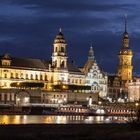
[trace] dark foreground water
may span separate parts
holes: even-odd
[[[107,116],[60,116],[44,115],[0,115],[0,124],[79,124],[77,123],[87,124],[108,123],[125,123],[130,119],[127,117],[123,117]]]

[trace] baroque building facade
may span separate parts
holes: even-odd
[[[94,52],[92,46],[91,46],[89,51],[88,58],[88,59],[83,69],[84,74],[85,72],[86,78],[86,85],[91,86],[91,92],[95,93],[99,93],[99,96],[103,98],[106,98],[107,97],[107,93],[108,89],[107,91],[108,82],[108,78],[106,73],[104,73],[98,65],[96,61],[94,56]]]
[[[85,74],[78,69],[74,64],[68,61],[67,50],[67,44],[65,39],[61,31],[59,31],[59,32],[54,40],[52,57],[51,61],[38,59],[24,58],[19,58],[13,57],[8,54],[1,56],[0,57],[1,62],[0,63],[0,103],[22,105],[20,104],[33,103],[65,103],[69,101],[70,99],[70,102],[75,102],[79,101],[83,102],[87,102],[86,98],[92,95],[95,100],[97,98],[94,96],[98,94],[91,94],[89,89],[85,91],[83,89],[79,90],[77,88],[77,92],[81,92],[77,94],[77,95],[73,92],[67,92],[68,94],[67,95],[65,91],[64,93],[63,91],[59,92],[59,89],[55,90],[52,88],[57,87],[61,88],[60,87],[64,90],[66,90],[69,86],[74,87],[76,86],[80,88],[85,85]],[[87,94],[81,93],[83,92],[87,92],[90,94]],[[26,87],[29,86],[28,88]]]

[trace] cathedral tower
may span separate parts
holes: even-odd
[[[67,45],[63,35],[61,31],[61,28],[60,30],[54,41],[54,50],[52,56],[52,66],[57,69],[67,69],[67,57],[68,59],[66,52],[66,47]]]
[[[119,59],[118,72],[118,76],[119,76],[121,81],[124,81],[124,83],[128,83],[130,79],[131,81],[132,79],[132,68],[133,70],[132,61],[132,57],[133,55],[132,50],[129,46],[129,37],[127,31],[127,20],[125,15],[125,30],[123,34],[122,47],[118,55]]]

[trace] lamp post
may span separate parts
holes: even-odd
[[[21,98],[17,98],[17,105],[19,108],[20,99]]]
[[[136,102],[135,104],[136,108],[136,112],[137,110],[137,109],[139,105],[140,104]]]
[[[137,120],[139,120],[139,116],[138,109],[139,103],[136,102],[135,104],[136,108],[136,114]]]

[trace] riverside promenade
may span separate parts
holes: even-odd
[[[59,125],[55,124],[30,124],[26,125],[0,125],[0,140],[119,140],[117,139],[123,140],[127,139],[128,140],[136,140],[140,139],[140,126],[135,126],[128,124],[63,124]]]

